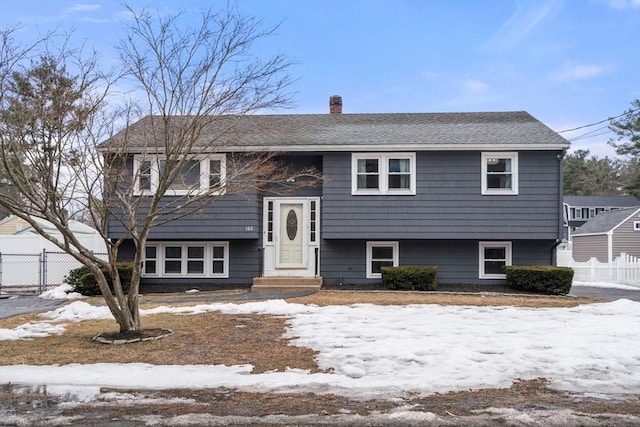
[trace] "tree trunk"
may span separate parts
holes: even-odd
[[[137,294],[134,305],[128,304],[128,299],[123,293],[120,279],[116,268],[115,273],[111,272],[112,281],[115,295],[111,292],[105,275],[99,268],[95,267],[96,271],[92,271],[97,281],[107,305],[119,326],[121,332],[140,331],[140,322],[137,304]]]

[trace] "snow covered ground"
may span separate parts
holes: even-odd
[[[406,392],[430,393],[491,387],[509,387],[515,379],[549,378],[552,387],[579,393],[598,393],[609,395],[640,392],[640,303],[626,300],[567,308],[544,308],[450,306],[428,305],[382,306],[367,304],[322,307],[271,300],[238,304],[219,303],[186,307],[165,306],[142,311],[142,315],[162,312],[189,315],[210,311],[237,314],[251,313],[287,316],[289,325],[288,336],[295,337],[294,344],[317,350],[320,368],[333,368],[332,374],[314,374],[299,370],[253,374],[251,365],[227,366],[218,365],[162,366],[143,364],[119,364],[44,366],[0,366],[0,383],[45,384],[49,386],[79,386],[83,393],[98,393],[99,387],[121,387],[146,389],[223,387],[263,392],[288,390],[336,393],[351,397],[374,397],[399,395]],[[0,329],[0,340],[24,339],[63,333],[64,323],[111,317],[106,307],[96,307],[81,301],[75,301],[58,309],[41,315],[42,320],[10,329]]]

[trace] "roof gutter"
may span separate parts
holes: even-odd
[[[446,144],[432,145],[414,143],[410,144],[393,144],[377,145],[373,144],[359,145],[327,144],[299,145],[272,145],[268,146],[258,145],[248,145],[238,146],[224,145],[198,148],[194,147],[195,152],[205,152],[209,151],[218,153],[243,152],[247,153],[256,152],[395,152],[418,151],[552,151],[559,150],[566,151],[567,145],[530,144],[522,145],[510,145],[502,144],[498,145],[478,144]],[[157,153],[161,155],[162,151],[150,151],[142,147],[130,147],[127,153],[132,154],[144,153],[148,154]],[[102,146],[97,149],[102,153],[110,153],[108,146]]]

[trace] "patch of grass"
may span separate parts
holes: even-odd
[[[417,292],[404,291],[400,292],[390,291],[365,292],[353,291],[322,291],[308,296],[290,299],[287,301],[304,304],[316,304],[321,306],[332,305],[344,305],[360,303],[366,303],[380,305],[431,304],[450,305],[493,306],[509,306],[539,308],[564,307],[573,307],[584,304],[596,303],[606,301],[601,299],[578,297],[559,297],[518,294],[511,295],[495,294]]]
[[[176,334],[159,340],[120,345],[106,345],[93,342],[90,338],[101,333],[119,330],[114,320],[89,320],[76,323],[66,322],[66,332],[62,335],[28,340],[0,341],[0,365],[26,364],[41,365],[79,363],[85,364],[100,363],[143,363],[169,365],[208,364],[212,365],[219,364],[229,365],[248,364],[255,366],[254,372],[263,372],[273,370],[282,371],[288,367],[319,372],[315,361],[316,351],[291,345],[290,340],[282,338],[286,328],[286,319],[281,316],[259,315],[234,315],[212,312],[194,315],[159,314],[143,316],[142,320],[143,328],[171,328]],[[569,307],[603,301],[589,298],[483,294],[429,293],[411,292],[366,292],[322,291],[312,295],[288,300],[293,303],[325,305],[364,303],[383,305],[426,304],[488,306],[551,307]],[[206,304],[211,303],[211,292],[186,296],[174,295],[141,296],[141,308],[148,308],[163,304],[162,300],[183,297],[187,300],[171,306]],[[42,322],[47,320],[35,314],[28,314],[0,320],[0,328],[14,328],[29,322]],[[100,298],[90,301],[101,302]]]
[[[92,337],[106,331],[118,331],[115,321],[86,321],[66,324],[66,331],[63,335],[27,340],[1,341],[0,365],[22,364],[41,365],[79,363],[85,364],[100,363],[141,363],[175,365],[222,364],[226,365],[253,364],[255,373],[273,370],[283,371],[288,366],[319,372],[315,360],[315,352],[310,349],[289,345],[289,340],[282,338],[286,326],[285,319],[272,316],[246,315],[229,315],[217,313],[205,313],[196,315],[184,315],[162,314],[143,316],[143,328],[171,328],[176,334],[159,340],[122,345],[104,345],[91,341]],[[4,322],[0,322],[0,327],[6,327]],[[34,317],[32,321],[43,321]]]

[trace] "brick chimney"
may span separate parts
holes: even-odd
[[[334,95],[330,97],[330,114],[341,114],[342,112],[342,97],[338,95]]]

